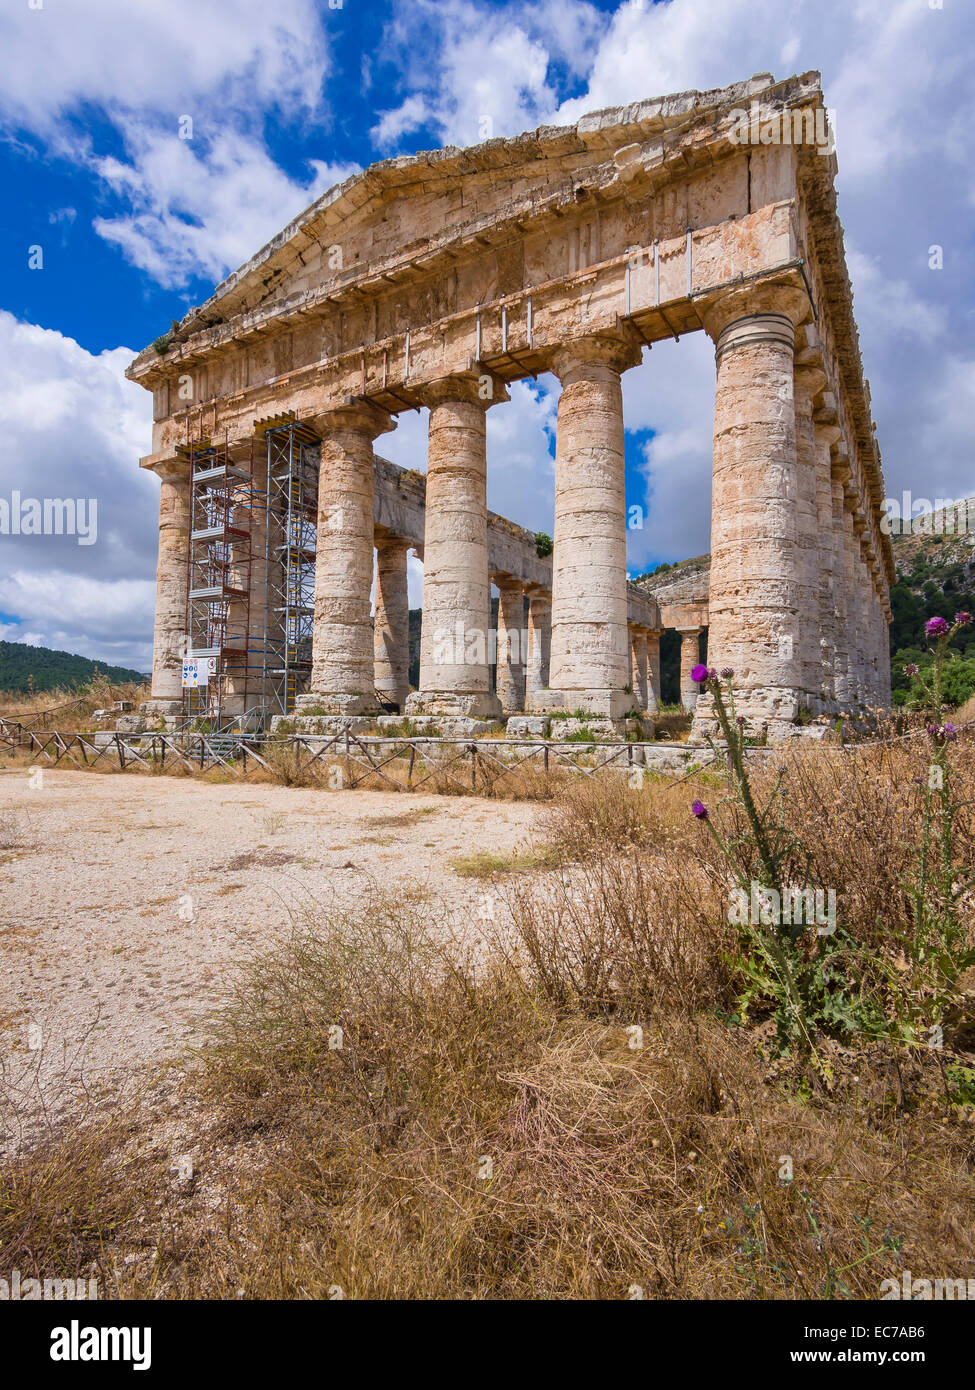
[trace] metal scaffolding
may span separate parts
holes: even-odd
[[[306,690],[311,670],[318,485],[317,435],[288,413],[257,422],[255,437],[238,444],[215,444],[207,437],[177,447],[189,463],[191,480],[189,565],[186,627],[187,657],[210,662],[209,684],[183,690],[183,717],[188,721],[205,720],[220,728],[235,723],[263,729],[273,716],[292,713],[297,695]]]
[[[276,714],[287,715],[294,710],[296,697],[306,690],[311,672],[317,527],[318,461],[311,451],[320,443],[317,433],[290,417],[278,416],[259,422],[256,430],[266,439],[267,465],[265,503],[263,639],[262,644],[261,703],[265,720]]]
[[[231,446],[226,442],[214,445],[208,437],[180,446],[177,451],[190,462],[190,534],[187,597],[187,658],[208,659],[212,668],[208,685],[184,689],[184,716],[221,720],[230,702],[246,710],[250,669],[248,659],[252,573],[253,445]]]

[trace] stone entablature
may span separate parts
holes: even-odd
[[[801,709],[884,702],[890,692],[882,636],[893,566],[889,539],[880,529],[883,484],[835,203],[833,154],[820,143],[740,143],[741,111],[752,108],[760,118],[824,114],[818,73],[775,82],[766,74],[718,91],[689,93],[592,114],[570,127],[380,163],[326,194],[180,323],[171,343],[142,352],[128,373],[154,393],[153,451],[142,464],[168,474],[176,447],[204,434],[243,441],[261,418],[290,411],[323,439],[323,490],[339,479],[365,506],[376,503],[371,446],[401,410],[430,405],[430,448],[424,528],[425,586],[465,624],[483,621],[487,579],[515,577],[541,600],[545,586],[497,559],[502,529],[486,513],[484,413],[506,400],[505,384],[546,370],[562,384],[557,436],[550,684],[523,697],[538,710],[570,706],[617,718],[643,678],[643,636],[661,623],[626,587],[620,373],[637,364],[643,345],[703,328],[715,340],[718,370],[710,618],[712,645],[737,654],[745,712],[757,722],[788,724]],[[370,699],[354,683],[367,664],[365,624],[353,611],[341,565],[324,558],[316,603],[317,659],[311,694],[345,712]],[[438,704],[486,706],[483,673],[436,661],[428,644],[423,677]],[[360,590],[372,540],[362,514],[350,507],[349,534],[318,537],[355,567]],[[172,537],[159,605],[172,622]],[[792,400],[795,418],[772,420],[769,380],[777,403]],[[840,670],[852,647],[863,669]],[[170,530],[179,501],[166,499]]]

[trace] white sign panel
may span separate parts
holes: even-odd
[[[182,677],[181,684],[183,688],[194,688],[205,687],[209,684],[210,664],[210,659],[184,659],[182,663]]]

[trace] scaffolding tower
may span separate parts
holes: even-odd
[[[188,722],[205,719],[219,728],[241,721],[263,729],[273,716],[291,714],[311,675],[317,517],[319,435],[288,413],[257,422],[255,435],[247,442],[214,444],[209,437],[178,446],[178,453],[189,462],[191,485],[186,631],[186,657],[210,662],[209,684],[183,689],[183,715]]]
[[[221,721],[231,703],[242,710],[247,708],[249,671],[248,652],[252,566],[253,448],[249,445],[214,444],[207,437],[176,447],[190,465],[190,534],[187,595],[187,657],[208,660],[212,668],[208,684],[183,690],[185,716]]]
[[[314,451],[320,443],[319,435],[289,414],[258,422],[257,431],[266,440],[267,458],[265,513],[263,661],[261,675],[261,704],[265,721],[276,715],[289,715],[295,708],[296,697],[307,689],[312,663],[319,462]]]

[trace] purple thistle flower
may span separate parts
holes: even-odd
[[[955,614],[955,624],[959,626],[966,626],[972,623],[972,615],[966,611],[961,611]]]
[[[931,637],[943,635],[949,631],[949,624],[943,617],[937,616],[928,620],[925,625],[925,629],[927,636]]]
[[[713,680],[717,680],[717,673],[716,669],[712,667],[708,669],[708,679]]]
[[[908,663],[904,669],[905,674],[910,677],[913,677],[919,674],[919,668],[917,664],[913,663]]]
[[[691,678],[695,683],[704,684],[709,678],[709,673],[708,668],[704,665],[699,663],[692,668],[691,674]]]
[[[956,727],[950,723],[945,723],[940,730],[940,734],[943,739],[947,741],[953,740],[956,736],[957,732]]]
[[[699,800],[695,800],[691,805],[691,812],[696,818],[704,820],[708,819],[708,811],[705,805]]]
[[[733,668],[726,667],[721,669],[720,674],[722,679],[729,680],[733,678],[734,674]]]

